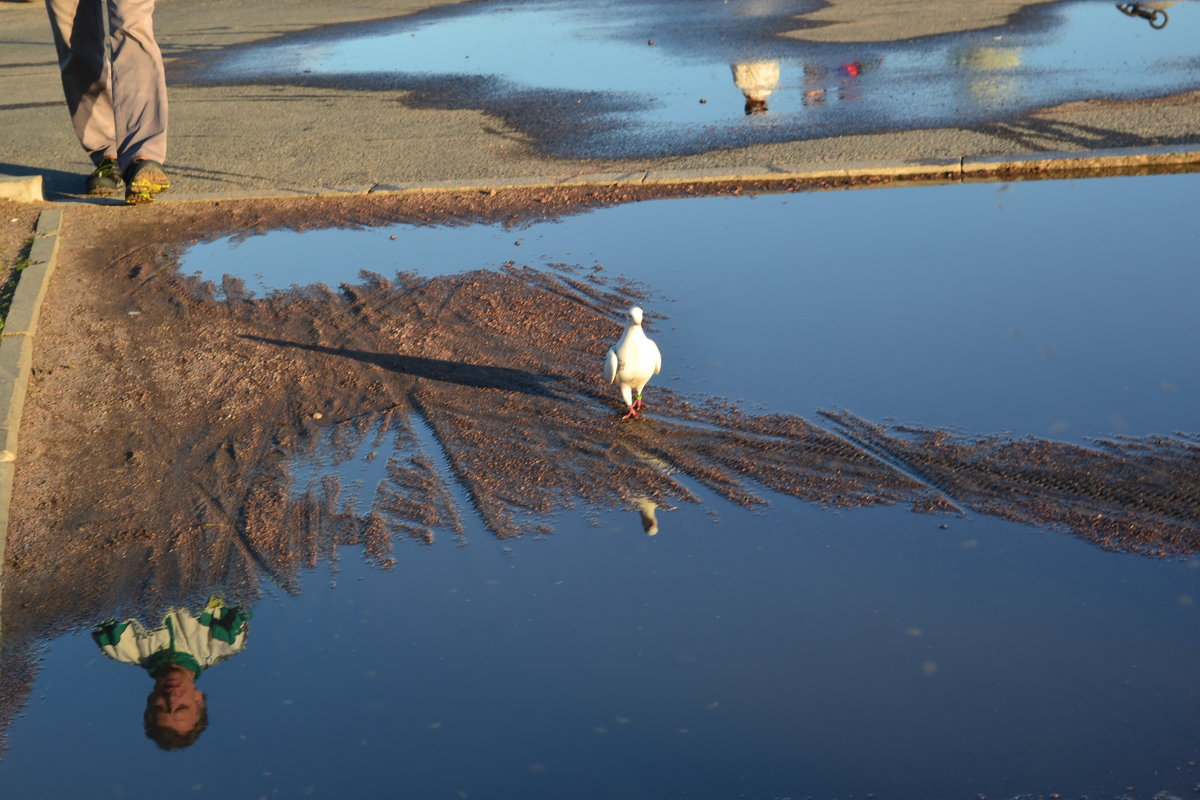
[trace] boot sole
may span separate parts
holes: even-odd
[[[169,189],[170,183],[158,183],[147,181],[137,180],[126,189],[125,202],[129,204],[144,204],[153,202],[156,195]]]

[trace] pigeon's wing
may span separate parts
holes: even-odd
[[[607,358],[605,368],[605,378],[607,383],[611,383],[615,382],[619,366],[618,358],[614,349],[610,348],[607,353]]]
[[[653,356],[653,374],[659,374],[661,369],[661,354],[656,344],[652,341],[648,340],[649,347]]]

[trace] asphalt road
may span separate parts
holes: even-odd
[[[701,170],[733,176],[763,170],[797,170],[862,163],[904,163],[1020,153],[1089,152],[1113,148],[1200,147],[1200,91],[1126,101],[1075,101],[1030,111],[1017,118],[980,124],[969,119],[925,129],[884,130],[795,141],[767,142],[685,154],[610,158],[553,156],[526,130],[491,109],[416,102],[412,89],[385,85],[294,81],[212,84],[197,80],[196,65],[233,47],[333,25],[380,20],[428,11],[442,4],[411,0],[362,0],[336,4],[318,0],[258,2],[160,0],[155,22],[170,74],[172,198],[349,192],[440,182],[475,185],[527,179],[561,180],[580,175],[638,173],[659,170]],[[90,166],[73,136],[62,99],[48,23],[41,3],[0,2],[0,176],[41,175],[48,200],[70,200]],[[783,39],[819,42],[888,41],[987,28],[1003,23],[1022,8],[1018,3],[989,0],[968,4],[944,0],[864,0],[854,3],[836,1],[798,17],[794,28],[776,33]],[[779,10],[783,0],[755,0]]]

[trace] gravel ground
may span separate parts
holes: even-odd
[[[1084,448],[1036,439],[981,438],[881,425],[842,414],[814,422],[786,415],[751,415],[717,398],[683,396],[651,384],[648,419],[623,422],[617,393],[600,379],[602,356],[621,331],[622,311],[635,302],[647,307],[649,333],[660,320],[653,291],[591,267],[566,264],[551,270],[482,270],[428,279],[364,274],[361,283],[250,297],[236,279],[215,287],[174,269],[190,243],[273,228],[482,221],[513,224],[637,198],[625,190],[544,192],[512,192],[73,209],[37,339],[6,553],[5,632],[21,639],[90,623],[132,604],[150,611],[218,585],[252,595],[263,575],[286,589],[299,569],[331,556],[334,544],[355,543],[385,566],[395,536],[432,541],[437,530],[461,531],[463,515],[474,515],[498,537],[545,531],[553,513],[570,507],[635,508],[646,499],[666,507],[696,500],[684,484],[695,481],[736,504],[761,505],[774,491],[837,507],[903,503],[921,512],[954,513],[966,510],[1060,528],[1109,548],[1162,556],[1193,554],[1200,543],[1200,442],[1176,438],[1122,441]],[[364,446],[388,460],[387,479],[375,497],[349,504],[330,465]],[[295,485],[288,464],[315,452],[329,461],[308,486]],[[450,499],[453,487],[466,491],[472,507],[458,509]],[[432,452],[419,446],[424,430],[438,443]]]
[[[16,283],[17,275],[15,271],[27,255],[41,207],[37,205],[0,201],[0,320],[6,314]]]

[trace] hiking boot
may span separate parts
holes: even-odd
[[[94,170],[86,179],[86,190],[88,195],[97,195],[113,193],[119,190],[124,186],[120,173],[118,160],[114,158],[103,158],[98,164]]]
[[[127,169],[125,175],[126,192],[124,201],[129,204],[142,204],[152,202],[157,194],[168,189],[170,184],[162,165],[158,162],[146,159],[134,161]]]

